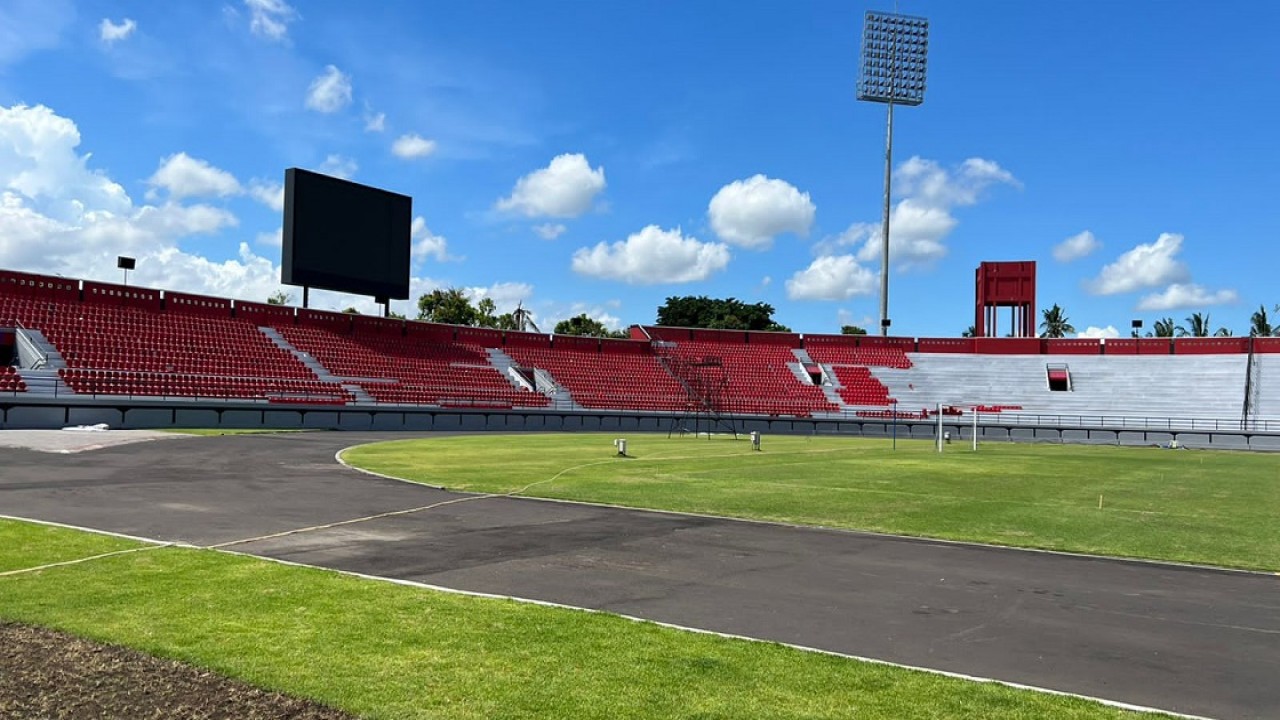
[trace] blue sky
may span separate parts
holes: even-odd
[[[459,3],[227,0],[223,3],[10,0],[0,10],[0,267],[116,281],[115,255],[137,255],[136,283],[258,300],[279,288],[279,186],[290,165],[325,171],[414,196],[414,293],[450,285],[493,297],[504,310],[523,300],[543,327],[582,311],[615,326],[650,322],[666,296],[696,294],[770,302],[779,321],[800,332],[836,332],[843,323],[877,323],[884,107],[853,100],[863,12],[893,7],[835,2],[475,2]],[[1213,325],[1247,333],[1249,313],[1278,303],[1280,148],[1280,48],[1272,39],[1280,5],[1260,2],[954,2],[903,0],[898,9],[931,21],[928,89],[924,105],[897,111],[890,309],[895,335],[954,336],[973,322],[973,270],[981,260],[1037,260],[1040,307],[1061,303],[1077,329],[1127,332],[1129,321],[1210,312]],[[372,308],[368,300],[313,292],[313,306]]]

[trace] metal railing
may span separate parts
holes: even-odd
[[[1141,430],[1213,431],[1246,430],[1269,432],[1280,432],[1280,420],[1263,419],[1162,417],[1112,415],[1100,414],[1050,414],[1001,412],[980,415],[980,423],[1022,426],[1038,426],[1070,428],[1109,428]]]
[[[582,413],[679,415],[678,403],[667,409],[644,408],[600,408],[584,407],[574,402],[551,399],[545,404],[523,404],[517,401],[460,394],[442,398],[436,403],[422,403],[342,400],[330,394],[319,394],[302,391],[269,391],[260,396],[231,396],[208,393],[141,394],[130,392],[69,392],[65,390],[54,395],[64,400],[70,397],[90,399],[124,399],[147,402],[207,402],[230,403],[331,405],[335,407],[388,409],[400,407],[422,409],[459,409],[527,411],[578,412]],[[1110,414],[1069,414],[1007,412],[979,413],[978,424],[995,426],[1098,429],[1148,431],[1223,431],[1280,432],[1280,419],[1256,419],[1137,416]],[[888,422],[891,418],[859,416],[856,409],[808,414],[778,413],[748,413],[725,408],[726,415],[743,419],[791,417],[808,421],[877,423]],[[963,416],[944,415],[944,423],[968,425],[972,420],[967,409]],[[918,418],[903,417],[898,422],[936,422],[936,417]],[[36,397],[27,392],[2,392],[3,397]],[[621,406],[629,398],[613,398]]]

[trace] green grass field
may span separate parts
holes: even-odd
[[[461,490],[526,495],[1017,546],[1280,571],[1280,456],[1239,452],[1162,450],[1156,448],[996,443],[981,445],[977,453],[958,443],[939,456],[930,442],[899,441],[895,452],[887,440],[822,437],[765,436],[762,452],[752,452],[746,440],[628,434],[630,458],[617,458],[609,434],[471,435],[387,442],[348,449],[342,456],[350,464],[384,474]]]
[[[38,624],[188,662],[276,690],[321,701],[365,717],[404,720],[419,718],[858,718],[862,720],[1002,720],[1151,718],[1090,702],[809,653],[773,644],[726,639],[625,620],[619,617],[424,590],[205,550],[166,547],[0,578],[0,619]],[[130,541],[0,519],[0,568],[22,568],[62,559],[74,552],[94,554],[136,546]]]
[[[71,531],[56,527],[0,520],[0,573],[54,563],[62,562],[143,546],[135,541],[104,535]]]

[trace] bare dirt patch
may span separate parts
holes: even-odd
[[[353,720],[353,716],[314,702],[268,691],[175,661],[161,659],[124,648],[92,642],[50,630],[0,622],[0,717],[18,720],[163,720]]]

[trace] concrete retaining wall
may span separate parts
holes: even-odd
[[[346,430],[519,432],[528,431],[653,432],[678,431],[676,416],[654,414],[532,410],[517,411],[414,408],[340,408],[225,403],[121,401],[117,402],[91,399],[69,404],[64,397],[50,400],[24,398],[0,402],[0,429],[43,429],[103,423],[115,428],[220,428],[281,429],[306,428]],[[1000,424],[994,417],[978,426],[979,442],[1037,442],[1125,445],[1165,445],[1175,440],[1186,447],[1280,451],[1280,433],[1236,430],[1185,430],[1039,425]],[[734,420],[739,432],[838,435],[926,440],[935,437],[936,421],[900,421],[896,425],[883,420],[747,417]],[[972,430],[970,423],[944,421],[944,430],[950,433],[953,443],[970,443]],[[704,418],[697,430],[706,431],[709,425]]]

